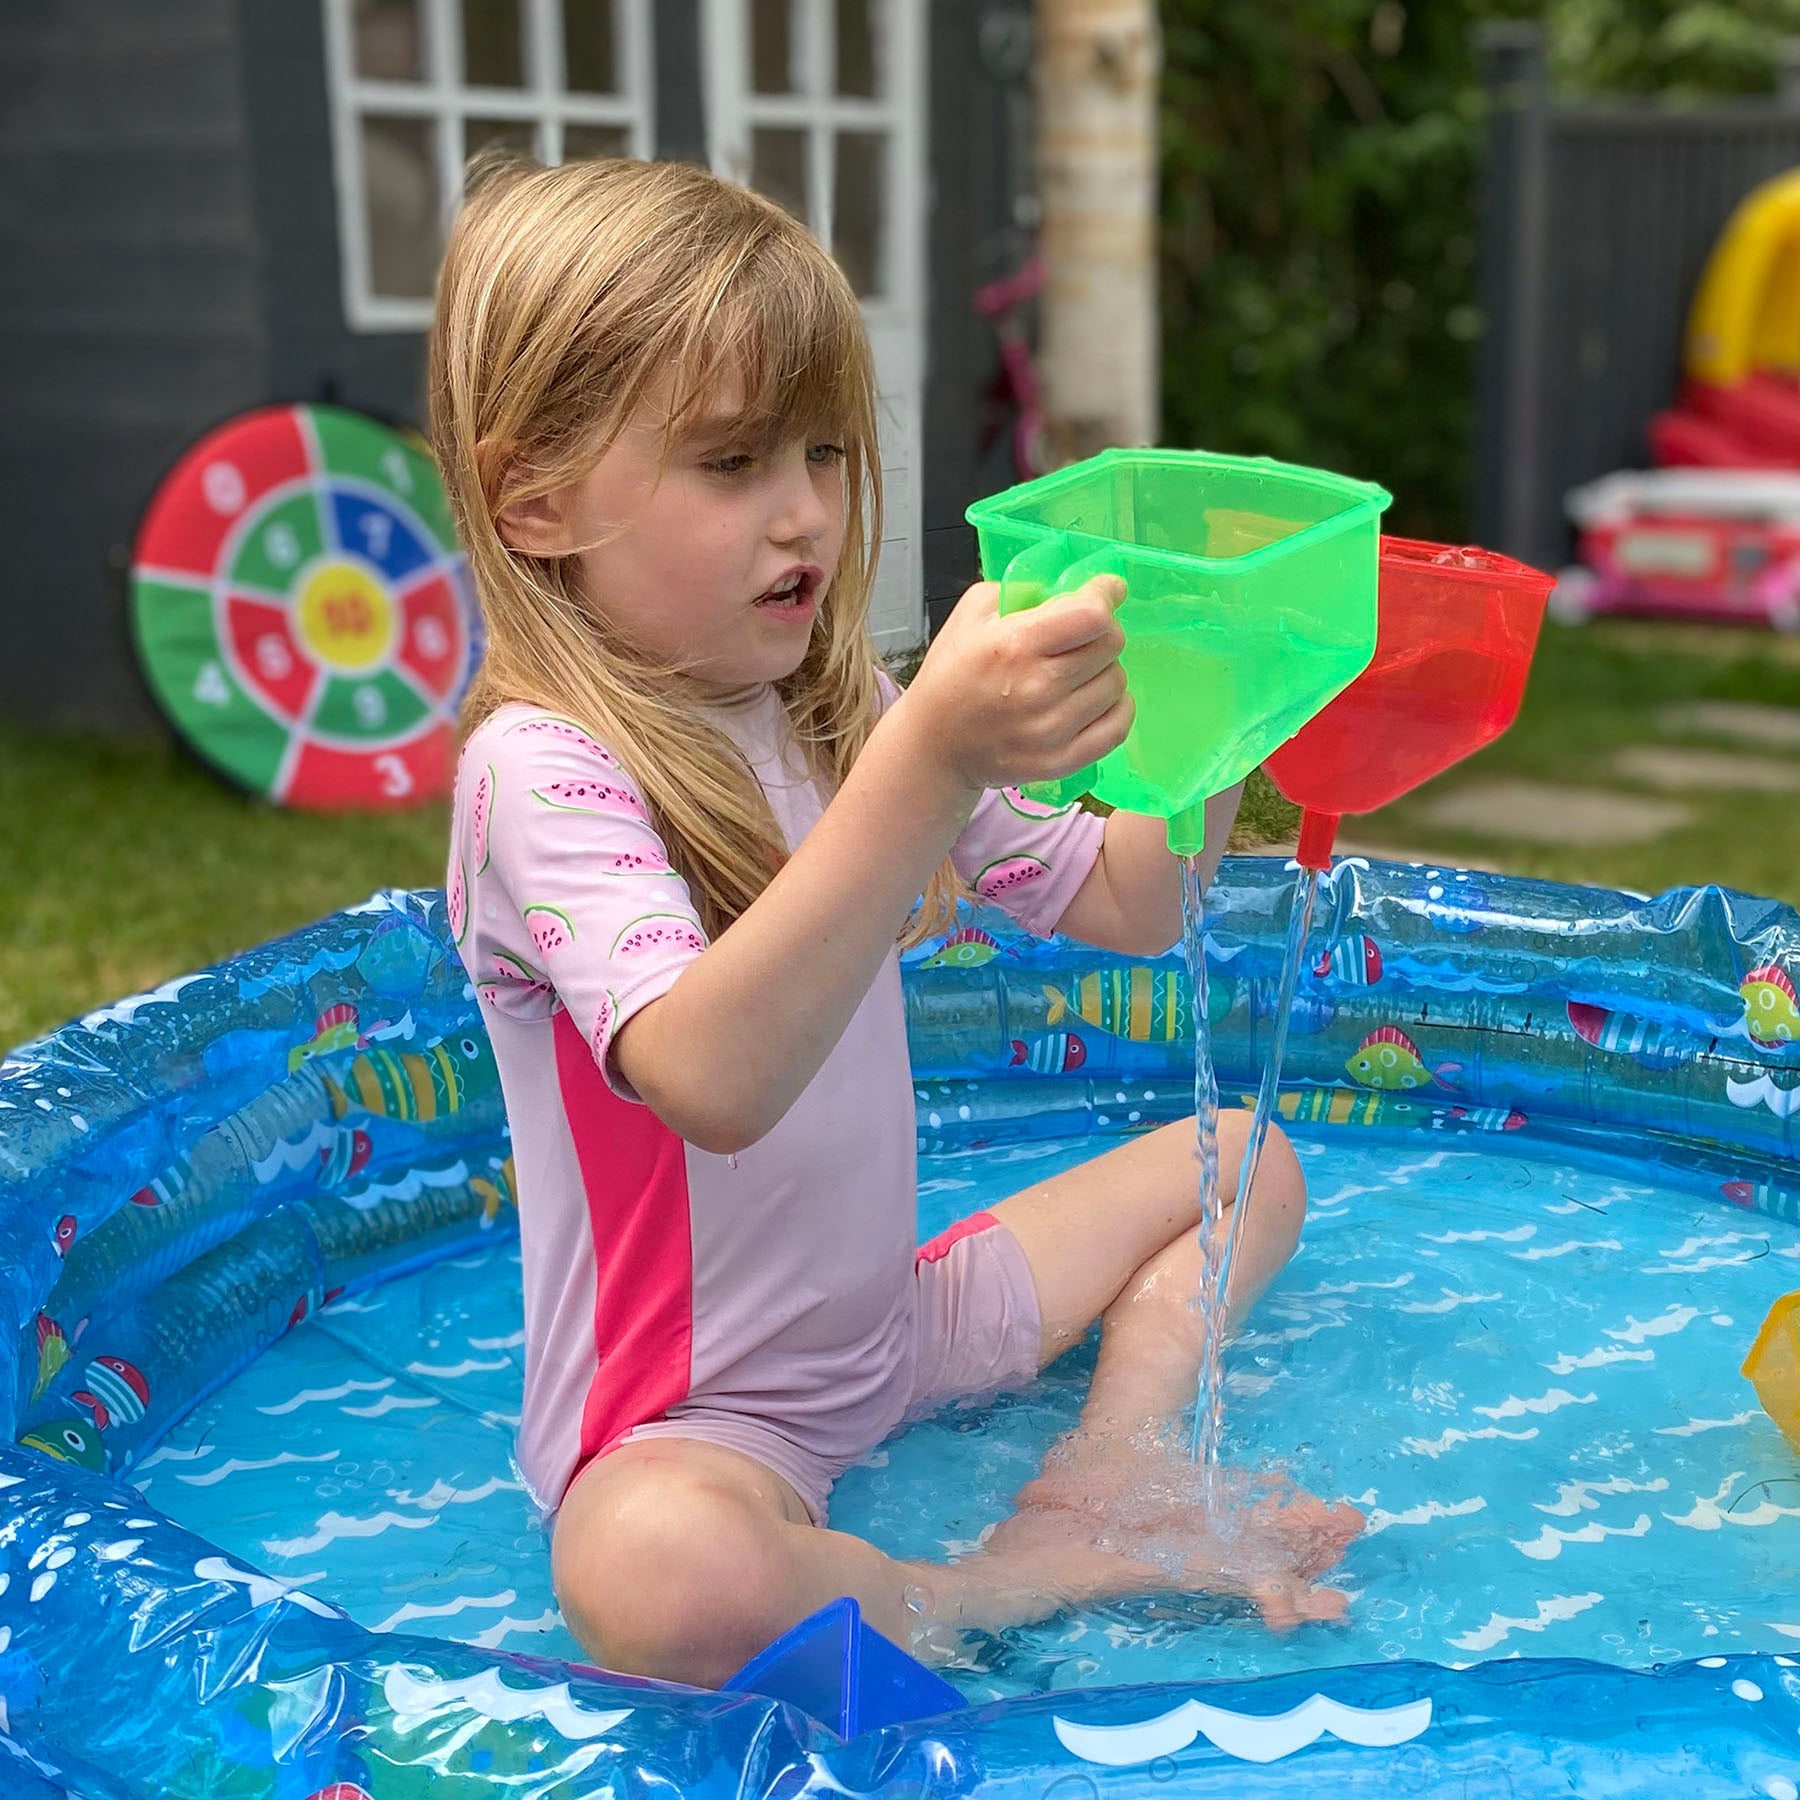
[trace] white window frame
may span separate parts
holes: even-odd
[[[830,0],[803,0],[794,8],[801,28],[795,51],[796,93],[759,94],[752,90],[749,0],[703,0],[702,40],[709,164],[715,173],[747,186],[751,168],[751,132],[761,125],[807,130],[809,228],[831,248],[835,132],[880,130],[888,135],[891,161],[886,237],[876,253],[883,287],[860,301],[872,337],[908,343],[910,352],[888,396],[903,402],[904,442],[895,442],[896,415],[885,405],[881,425],[886,450],[896,450],[907,481],[905,498],[888,506],[886,556],[903,546],[906,564],[896,572],[906,611],[872,619],[874,640],[884,652],[924,642],[922,485],[924,360],[926,352],[927,77],[926,46],[928,0],[884,0],[887,42],[879,65],[886,74],[885,92],[875,97],[838,96],[835,86],[835,8]]]
[[[440,202],[445,228],[461,203],[465,120],[533,121],[536,155],[547,164],[562,161],[564,127],[574,124],[624,128],[630,155],[647,159],[652,154],[655,128],[651,0],[599,0],[611,4],[622,91],[611,96],[565,91],[560,0],[521,0],[523,86],[513,89],[463,83],[461,0],[418,0],[424,36],[425,77],[416,81],[368,79],[357,74],[354,59],[354,0],[323,0],[344,312],[349,328],[361,332],[420,331],[430,325],[432,300],[373,293],[360,124],[365,115],[419,118],[434,123]]]

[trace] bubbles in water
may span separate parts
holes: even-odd
[[[908,1583],[903,1590],[902,1597],[903,1604],[908,1611],[916,1615],[923,1616],[929,1611],[929,1597],[924,1588],[917,1583]]]

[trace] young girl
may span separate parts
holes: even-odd
[[[972,881],[1038,934],[1058,929],[1117,952],[1160,953],[1180,936],[1178,873],[1159,820],[1022,806],[1015,784],[1071,772],[1119,744],[1130,724],[1113,581],[1003,619],[991,583],[969,589],[903,695],[881,672],[864,627],[881,524],[874,375],[855,297],[817,242],[773,203],[688,166],[610,161],[478,173],[442,270],[431,347],[432,430],[479,586],[489,637],[459,775],[448,879],[451,923],[492,1039],[510,1116],[520,1198],[527,1366],[518,1462],[553,1527],[554,1584],[567,1624],[595,1660],[617,1669],[712,1685],[816,1606],[850,1593],[876,1627],[905,1644],[933,1625],[998,1628],[1080,1601],[1174,1586],[1246,1592],[1273,1625],[1339,1614],[1344,1596],[1310,1586],[1361,1522],[1351,1509],[1267,1496],[1224,1532],[1145,1434],[1192,1397],[1197,1361],[1198,1208],[1191,1122],[1144,1136],[970,1218],[915,1250],[915,1131],[896,943],[944,927]],[[825,1523],[832,1482],[906,1419],[955,1397],[1028,1382],[1100,1318],[1106,1327],[1082,1425],[977,1554],[948,1565],[904,1564]],[[1230,1298],[1246,1306],[1292,1252],[1305,1204],[1292,1150],[1272,1134]],[[1230,1194],[1246,1133],[1237,1114],[1221,1121],[1221,1180]],[[1235,814],[1235,794],[1208,809],[1212,863]]]

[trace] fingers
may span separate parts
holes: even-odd
[[[1249,1599],[1257,1606],[1269,1628],[1277,1632],[1290,1630],[1303,1623],[1341,1620],[1347,1611],[1349,1595],[1338,1589],[1312,1586],[1297,1577],[1269,1577],[1253,1585],[1249,1591]]]
[[[1113,617],[1115,608],[1125,597],[1125,583],[1116,576],[1099,574],[1072,593],[1056,597],[1022,616],[1022,629],[1033,652],[1051,657],[1075,650],[1104,637],[1114,640],[1113,657],[1124,639]]]

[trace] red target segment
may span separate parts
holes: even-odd
[[[140,659],[155,694],[178,731],[222,774],[281,803],[317,810],[392,809],[443,795],[450,784],[455,709],[471,672],[477,633],[470,580],[436,468],[411,439],[361,415],[331,407],[275,407],[243,415],[210,432],[181,458],[153,498],[138,535],[132,574],[132,618]]]

